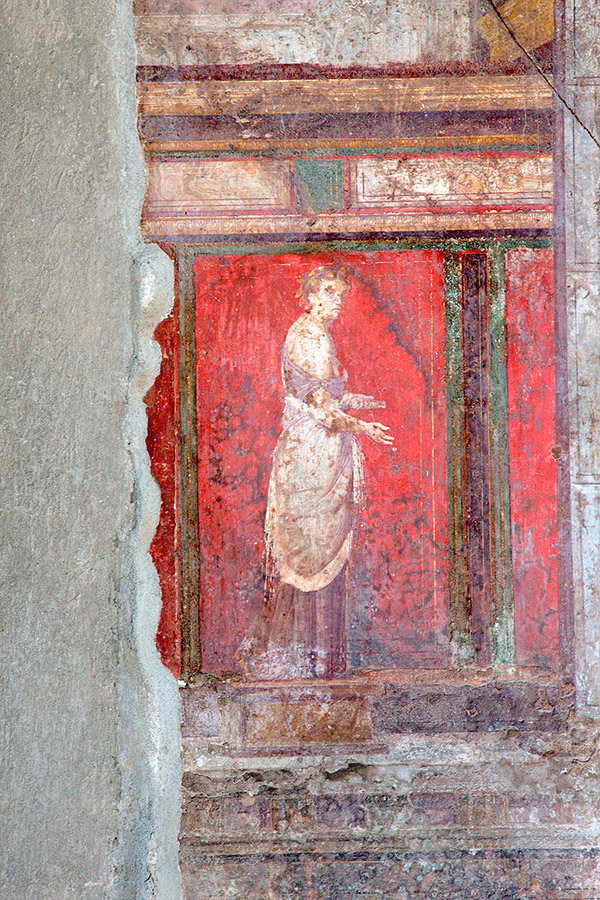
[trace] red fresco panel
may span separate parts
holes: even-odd
[[[555,328],[553,294],[553,255],[551,250],[518,249],[507,252],[506,269],[507,361],[512,546],[514,591],[516,655],[518,664],[557,669],[559,651],[557,535],[557,465],[551,451],[555,443]]]
[[[405,251],[238,257],[202,257],[195,262],[200,544],[201,639],[204,671],[240,671],[234,654],[264,601],[264,518],[273,451],[280,432],[283,402],[280,354],[287,331],[304,310],[297,296],[300,277],[320,265],[333,263],[347,267],[352,285],[343,311],[331,331],[340,363],[349,371],[348,390],[373,395],[386,402],[386,409],[355,414],[388,424],[395,438],[394,449],[360,438],[366,461],[367,507],[361,511],[351,561],[349,595],[350,660],[354,669],[446,664],[448,628],[446,446],[443,261],[438,251]]]
[[[177,309],[158,325],[154,337],[161,347],[162,359],[160,373],[145,399],[148,411],[148,424],[147,447],[151,462],[151,471],[161,490],[161,508],[159,522],[150,550],[151,555],[157,569],[162,593],[162,605],[156,641],[163,662],[175,675],[179,675],[181,659],[181,634],[178,595],[177,537],[177,456],[178,434],[177,398],[178,334]]]

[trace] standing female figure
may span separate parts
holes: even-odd
[[[247,676],[272,679],[333,677],[346,671],[347,643],[347,569],[357,508],[362,494],[362,453],[354,435],[363,434],[382,444],[393,442],[386,426],[376,422],[367,422],[346,413],[347,409],[383,408],[385,404],[365,395],[348,393],[345,389],[347,375],[338,362],[329,328],[341,311],[350,286],[345,270],[332,266],[319,266],[303,277],[300,291],[308,309],[289,329],[282,351],[282,376],[284,391],[283,429],[274,452],[267,506],[265,536],[270,574],[266,605],[242,643],[237,655]]]

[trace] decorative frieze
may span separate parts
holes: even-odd
[[[466,153],[458,156],[431,155],[310,160],[272,159],[153,159],[148,162],[148,185],[142,225],[145,237],[153,239],[215,235],[380,233],[455,231],[486,231],[516,229],[548,229],[552,227],[552,158],[548,156],[477,156]]]
[[[146,202],[144,213],[146,219],[163,216],[189,216],[219,213],[225,214],[237,211],[285,212],[289,209],[291,198],[291,163],[287,161],[271,160],[187,160],[149,161],[148,166],[148,176]]]
[[[352,208],[449,207],[461,207],[481,204],[506,206],[511,205],[526,206],[552,203],[552,179],[553,169],[551,156],[525,157],[471,156],[466,154],[449,157],[404,157],[387,159],[371,158],[352,160],[349,165],[351,204]]]

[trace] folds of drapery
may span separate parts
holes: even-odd
[[[343,432],[334,432],[315,419],[309,406],[296,398],[287,396],[284,411],[283,431],[274,453],[267,507],[265,538],[282,582],[304,591],[320,590],[335,579],[349,558],[356,503],[361,493],[362,475],[361,452],[353,435]]]

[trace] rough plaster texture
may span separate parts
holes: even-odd
[[[172,3],[173,16],[153,15],[161,4],[141,0],[136,6],[145,14],[138,17],[138,40],[139,60],[141,65],[228,65],[234,57],[237,64],[301,63],[338,66],[444,62],[470,59],[475,49],[470,24],[472,0],[350,0],[301,0],[233,4],[224,12],[194,14],[206,8],[206,4]],[[182,28],[182,14],[186,20]]]
[[[101,3],[58,0],[23,3],[7,0],[0,11],[3,73],[2,124],[2,376],[0,392],[3,424],[0,471],[2,624],[1,752],[2,756],[0,894],[4,900],[177,898],[179,889],[176,857],[180,774],[176,684],[159,662],[153,643],[160,601],[157,582],[147,551],[157,519],[160,498],[149,476],[142,397],[157,371],[157,353],[149,335],[172,302],[171,268],[157,248],[143,248],[137,230],[143,190],[143,167],[135,130],[133,21],[128,0]]]
[[[215,897],[330,900],[352,897],[364,900],[467,900],[596,900],[600,895],[600,747],[598,725],[576,721],[569,695],[564,695],[565,721],[555,718],[561,703],[553,690],[532,685],[530,716],[523,716],[523,704],[514,701],[528,686],[512,684],[503,704],[494,703],[494,688],[472,690],[471,700],[460,704],[463,717],[452,707],[451,688],[407,699],[405,723],[380,708],[387,732],[376,746],[341,751],[332,739],[329,752],[322,747],[323,737],[305,738],[301,750],[269,756],[249,738],[245,751],[218,738],[226,732],[218,720],[226,707],[222,686],[212,684],[184,691],[184,813],[182,823],[181,862],[186,900],[211,900]],[[284,736],[287,723],[277,720],[272,732]],[[246,721],[256,720],[257,709],[247,706]],[[327,704],[324,690],[318,700],[322,711]]]
[[[577,117],[567,116],[565,124],[565,256],[569,317],[567,341],[569,348],[569,387],[571,438],[571,488],[573,531],[573,567],[575,592],[576,674],[579,707],[582,713],[597,718],[600,714],[600,583],[598,560],[600,540],[600,441],[598,423],[600,352],[600,335],[598,329],[598,306],[600,295],[600,247],[598,221],[600,170],[600,83],[597,54],[600,26],[597,5],[589,0],[567,0],[565,26],[567,50],[564,95]]]

